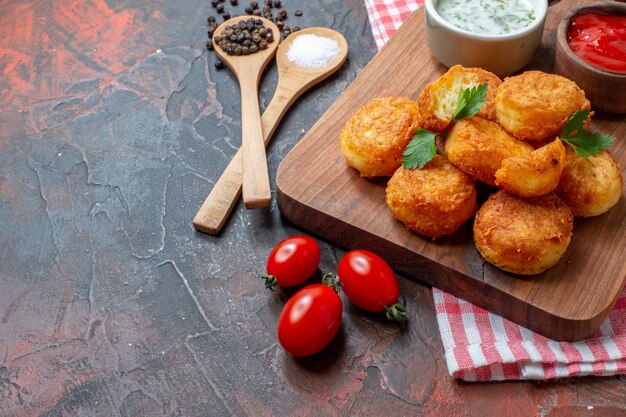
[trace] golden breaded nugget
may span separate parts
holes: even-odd
[[[517,157],[511,157],[503,160],[502,165],[495,175],[495,183],[498,187],[518,196],[527,197],[535,197],[549,193],[555,190],[564,167],[565,155],[565,147],[558,137],[553,142],[535,150],[532,153]]]
[[[434,238],[447,234],[451,234],[474,215],[477,209],[475,182],[472,178],[458,169],[442,156],[436,156],[421,169],[407,170],[401,167],[396,171],[388,183],[386,191],[386,201],[394,217],[403,223],[408,228],[418,233]]]
[[[573,214],[566,204],[553,193],[530,199],[518,197],[501,190],[490,196],[478,211],[474,224],[474,239],[477,249],[488,262],[505,271],[523,275],[531,275],[540,273],[557,263],[565,252],[570,242],[573,228]]]
[[[527,71],[520,75],[507,78],[498,88],[495,98],[495,109],[498,122],[509,132],[519,139],[533,142],[552,141],[559,135],[569,119],[576,110],[590,110],[590,102],[586,99],[585,94],[574,82],[562,76],[536,71]]]
[[[623,183],[620,167],[607,151],[603,151],[586,159],[568,148],[566,154],[564,169],[555,193],[572,209],[574,215],[584,217],[597,216],[606,212],[620,200]]]
[[[455,124],[449,132],[445,144],[445,151],[449,160],[461,170],[490,185],[495,187],[495,172],[501,167],[503,159],[530,154],[533,150],[532,146],[515,138],[508,133],[498,124],[479,117],[473,116],[461,120]]]
[[[464,68],[460,64],[452,67],[436,81],[426,86],[418,98],[418,103],[422,116],[422,127],[433,132],[442,132],[449,126],[455,113],[459,94],[461,88],[468,89],[488,82],[488,89],[485,103],[477,115],[492,121],[496,120],[494,102],[496,91],[502,80],[492,73],[480,68]]]
[[[420,119],[418,107],[416,103],[405,97],[386,97],[384,98],[374,98],[358,110],[348,121],[340,135],[341,148],[348,165],[358,170],[363,177],[391,176],[401,164],[403,152],[419,125]]]

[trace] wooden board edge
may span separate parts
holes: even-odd
[[[322,212],[316,210],[297,200],[281,184],[280,166],[278,169],[276,191],[277,203],[282,216],[296,225],[339,246],[349,249],[366,249],[383,256],[393,269],[407,277],[456,295],[488,311],[494,311],[494,305],[486,301],[500,298],[500,307],[497,314],[509,320],[549,338],[559,341],[577,341],[591,337],[612,310],[617,298],[608,303],[603,309],[589,317],[572,319],[555,315],[530,304],[525,304],[525,301],[499,289],[461,274],[438,263],[433,262],[380,237],[358,228],[355,235],[355,227]],[[318,221],[310,221],[294,214],[302,208],[318,211]],[[436,282],[428,278],[435,273],[441,278]],[[350,243],[347,247],[344,243],[349,236]],[[490,297],[479,298],[486,293],[490,293]]]

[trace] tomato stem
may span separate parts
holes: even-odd
[[[340,290],[343,285],[344,284],[339,281],[339,277],[337,275],[330,273],[326,273],[322,279],[322,284],[332,288],[338,294]]]
[[[402,304],[396,303],[387,307],[386,308],[386,316],[388,320],[393,321],[398,321],[396,322],[403,321],[406,317],[406,307]]]
[[[274,275],[268,274],[264,274],[261,278],[265,280],[265,288],[270,290],[275,292],[275,288],[278,284],[278,282]]]

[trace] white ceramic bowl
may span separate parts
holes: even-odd
[[[536,19],[527,27],[519,32],[503,35],[493,35],[473,33],[456,27],[442,18],[435,9],[438,0],[425,0],[426,37],[428,45],[434,57],[444,65],[449,67],[458,64],[468,67],[480,67],[496,74],[501,77],[512,74],[527,65],[533,58],[540,44],[548,7],[548,0],[527,0],[535,10]]]

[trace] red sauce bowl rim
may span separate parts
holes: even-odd
[[[581,58],[572,50],[567,40],[567,34],[573,18],[578,15],[588,12],[593,12],[605,14],[610,14],[615,11],[622,15],[626,16],[626,3],[622,3],[617,1],[606,1],[598,3],[586,5],[570,10],[566,16],[561,21],[557,29],[557,40],[565,50],[569,52],[568,57],[589,71],[593,71],[607,76],[626,79],[626,75],[608,71],[592,65]]]

